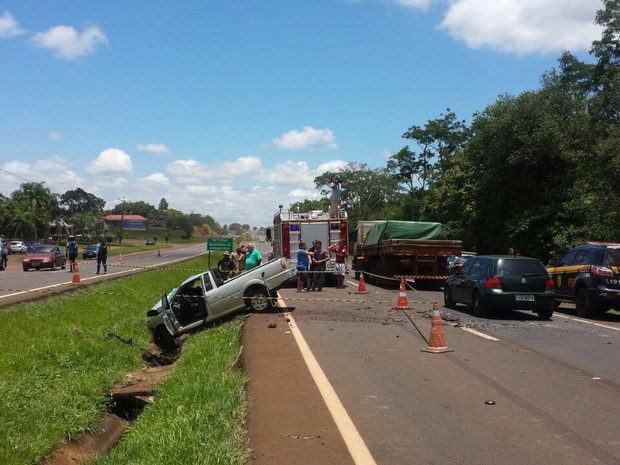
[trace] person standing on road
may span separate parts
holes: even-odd
[[[311,283],[312,283],[315,269],[315,264],[313,259],[312,258],[314,254],[316,246],[317,241],[316,239],[312,241],[312,246],[308,249],[308,253],[312,255],[309,261],[309,273],[308,286],[307,290],[310,291]]]
[[[309,264],[311,259],[311,255],[306,249],[306,245],[303,241],[299,243],[299,248],[297,252],[297,263],[296,267],[297,273],[297,292],[305,292],[310,283],[308,274]]]
[[[322,247],[322,241],[317,240],[315,245],[314,250],[312,257],[312,262],[314,265],[314,272],[312,275],[312,282],[311,291],[322,291],[324,284],[325,278],[326,264],[329,259],[329,255],[327,253]]]
[[[74,236],[69,236],[69,241],[67,244],[67,254],[69,261],[70,267],[69,272],[73,272],[75,266],[75,262],[78,255],[78,244],[75,240]]]
[[[344,248],[341,241],[336,245],[332,246],[329,250],[335,254],[335,265],[334,274],[336,278],[337,288],[344,288],[344,278],[346,269],[347,257],[347,253],[346,248]]]
[[[273,242],[272,246],[269,252],[268,253],[268,261],[270,261],[276,258],[277,256],[277,251],[278,245],[277,247],[277,242]]]
[[[245,271],[245,255],[242,248],[240,247],[239,246],[236,250],[235,257],[235,261],[237,265],[238,274],[239,273],[241,273]]]
[[[95,274],[99,274],[101,265],[103,265],[104,274],[108,273],[107,272],[107,246],[104,241],[103,237],[99,237],[98,240],[96,251],[97,266]]]
[[[246,272],[261,265],[262,263],[262,255],[259,251],[255,249],[254,243],[249,243],[247,246],[247,250],[245,258],[245,266]]]

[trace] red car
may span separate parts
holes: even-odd
[[[43,268],[49,268],[53,270],[57,267],[65,270],[66,264],[66,258],[64,253],[58,245],[40,245],[28,251],[22,262],[24,271],[29,271],[32,267],[36,270]]]

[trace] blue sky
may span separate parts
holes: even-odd
[[[0,0],[0,193],[8,196],[24,182],[43,182],[58,194],[79,187],[105,200],[109,209],[124,199],[158,204],[164,197],[172,208],[211,216],[223,225],[236,222],[258,226],[269,225],[278,206],[319,196],[312,179],[349,161],[365,163],[371,168],[384,167],[388,157],[410,143],[401,136],[412,125],[422,125],[449,109],[466,121],[504,94],[516,94],[538,88],[541,75],[555,66],[562,51],[567,49],[588,62],[591,42],[601,36],[593,21],[596,10],[602,8],[601,0],[263,0],[109,1],[104,2]]]

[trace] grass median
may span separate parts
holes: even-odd
[[[145,314],[163,290],[169,290],[191,274],[188,269],[206,269],[206,257],[182,264],[184,269],[165,268],[82,288],[73,292],[39,301],[15,305],[0,310],[0,459],[3,465],[39,463],[51,454],[57,445],[81,432],[94,431],[109,407],[111,389],[126,373],[143,368],[140,348],[147,348],[150,340]],[[96,464],[161,464],[180,463],[203,464],[244,464],[247,457],[243,429],[245,375],[235,368],[241,351],[240,339],[244,315],[191,336],[184,345],[183,354],[170,375],[158,388],[154,402],[145,409],[114,449],[97,459]],[[133,341],[133,346],[107,336],[110,332]]]

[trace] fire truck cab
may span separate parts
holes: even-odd
[[[295,266],[300,242],[305,242],[310,248],[313,240],[320,240],[325,251],[341,242],[348,252],[348,222],[345,211],[341,211],[338,218],[331,217],[329,212],[324,212],[319,209],[304,213],[289,211],[279,211],[274,216],[272,228],[267,228],[266,233],[267,240],[277,244],[276,255],[291,260],[293,268]],[[327,265],[327,282],[331,281],[333,274],[328,273],[334,269],[334,254],[330,252],[330,259]]]

